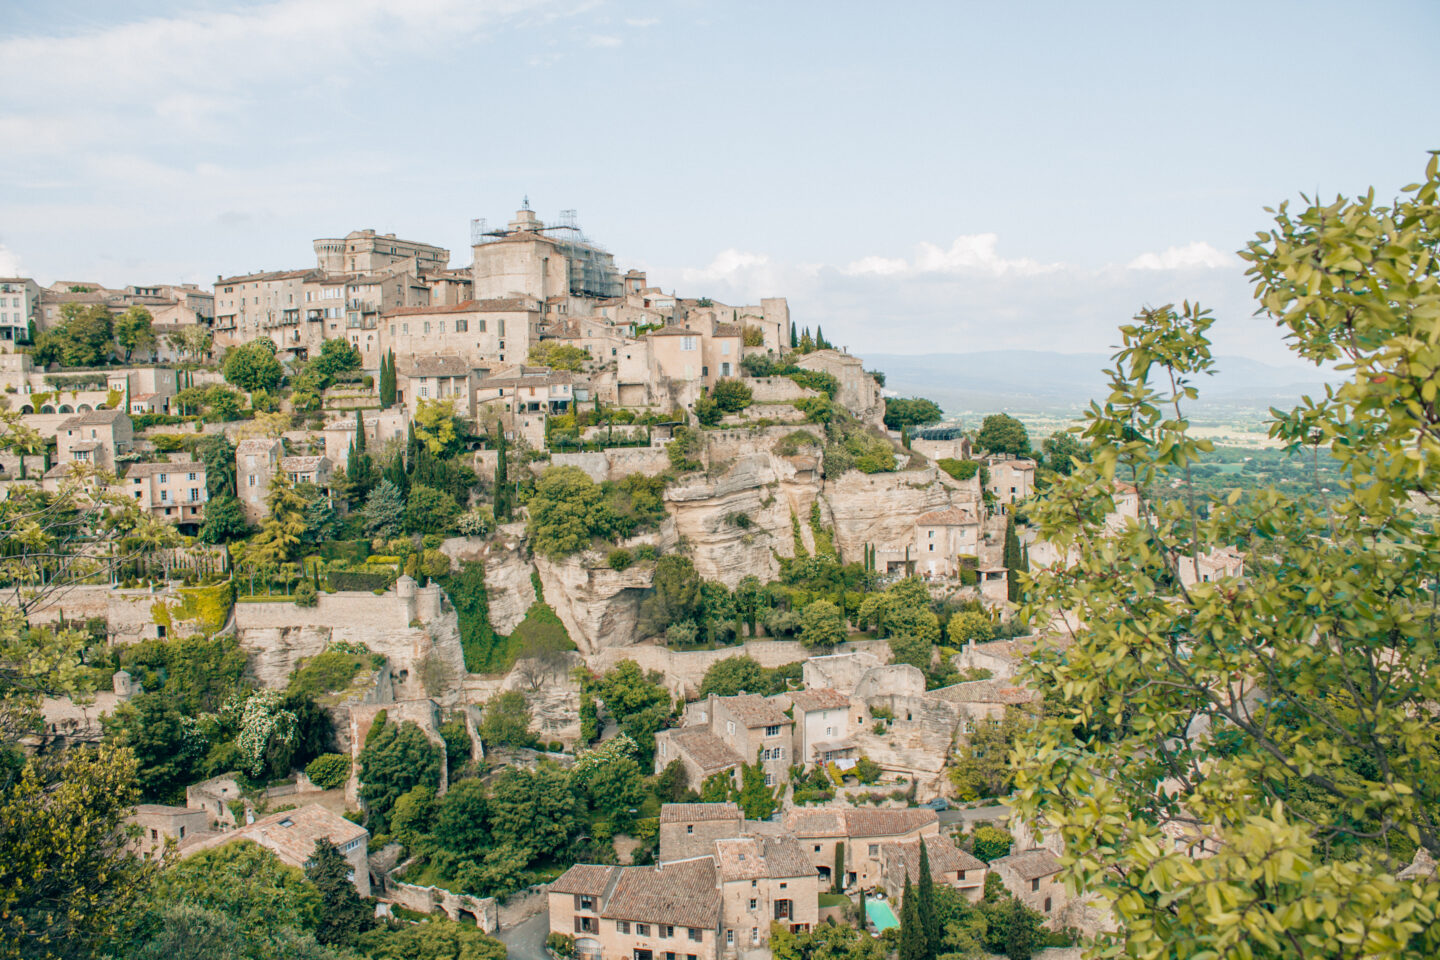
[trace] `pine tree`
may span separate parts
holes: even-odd
[[[360,934],[374,925],[374,907],[360,897],[350,877],[351,865],[328,838],[321,838],[315,842],[314,855],[305,868],[306,877],[319,891],[321,904],[315,936],[322,944],[346,945],[354,943]]]
[[[1022,571],[1022,558],[1018,538],[1016,534],[1013,513],[1007,516],[1003,552],[1003,564],[1007,571],[1007,596],[1009,600],[1018,602],[1021,595],[1018,573]]]
[[[927,947],[925,935],[919,913],[918,904],[911,882],[907,874],[903,889],[898,956],[898,960],[927,960]]]
[[[925,936],[927,960],[933,960],[939,953],[941,931],[935,906],[933,877],[931,871],[927,845],[922,837],[919,842],[920,847],[919,876],[916,889],[920,924]]]

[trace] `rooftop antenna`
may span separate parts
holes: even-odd
[[[530,206],[527,193],[523,198],[522,209],[529,210]]]

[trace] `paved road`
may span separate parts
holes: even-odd
[[[548,908],[517,925],[496,933],[497,938],[505,944],[509,960],[550,960],[544,948],[545,939],[549,932]]]
[[[1003,819],[1009,815],[1009,808],[1001,804],[971,809],[952,809],[938,812],[939,823],[943,826],[949,826],[961,823],[972,823],[977,821]]]

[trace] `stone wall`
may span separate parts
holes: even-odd
[[[394,878],[401,867],[386,874],[384,890],[379,899],[425,914],[440,912],[452,920],[462,922],[473,920],[484,933],[493,933],[499,926],[498,905],[494,897],[480,898],[465,894],[456,894],[438,887],[409,884]]]
[[[552,454],[549,461],[537,461],[530,464],[530,469],[538,475],[550,466],[577,466],[598,483],[607,480],[618,480],[629,474],[636,473],[652,476],[660,473],[670,467],[667,450],[663,447],[620,447],[599,451]]]
[[[773,377],[745,378],[743,383],[751,389],[753,400],[760,402],[791,401],[818,395],[818,392],[801,386],[792,379],[786,377],[777,376]]]
[[[666,684],[673,694],[690,698],[696,697],[706,671],[715,663],[732,657],[749,656],[763,667],[772,668],[802,661],[807,661],[806,676],[809,677],[809,653],[798,641],[750,640],[742,644],[713,650],[679,651],[656,645],[644,644],[625,647],[607,647],[586,658],[587,665],[595,672],[606,672],[622,660],[632,660],[644,670],[655,670],[664,674]],[[888,645],[883,641],[860,641],[843,647],[857,653],[866,653],[878,644],[888,654]]]

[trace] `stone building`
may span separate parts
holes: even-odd
[[[448,400],[452,402],[456,416],[465,419],[473,419],[477,378],[473,367],[465,358],[451,355],[432,355],[397,359],[396,380],[396,401],[404,404],[412,411],[417,410],[421,401]]]
[[[548,302],[551,298],[589,300],[621,296],[622,284],[611,254],[587,239],[571,217],[563,215],[560,223],[547,225],[540,220],[526,203],[504,229],[487,230],[480,220],[473,231],[473,295],[478,299],[497,299],[522,296]],[[589,312],[579,309],[565,313]]]
[[[951,579],[957,577],[962,566],[968,562],[972,569],[977,567],[983,533],[982,521],[975,511],[967,507],[952,507],[947,509],[927,512],[916,518],[914,547],[915,573],[930,579]]]
[[[950,838],[939,834],[926,835],[912,839],[883,843],[880,847],[880,884],[890,895],[902,891],[907,878],[913,883],[917,883],[920,875],[920,843],[925,845],[933,882],[953,887],[972,903],[979,902],[983,897],[985,880],[988,870],[986,864],[967,852],[958,848]]]
[[[647,866],[618,867],[586,864],[574,865],[550,885],[548,896],[550,931],[575,938],[576,960],[718,960],[722,933],[722,899],[714,858],[707,856]]]
[[[841,351],[826,348],[796,357],[795,364],[804,369],[825,372],[835,376],[840,386],[834,400],[863,422],[878,426],[883,422],[884,402],[880,387],[874,378],[864,371],[861,359]]]
[[[311,342],[310,336],[301,330],[305,283],[316,275],[312,269],[264,272],[216,278],[214,298],[214,349],[217,354],[229,347],[249,342],[260,337],[268,337],[283,351],[298,355],[297,349]]]
[[[1064,884],[1059,880],[1060,864],[1054,853],[1044,848],[1033,848],[991,861],[990,868],[995,871],[1010,892],[1027,906],[1043,914],[1048,918],[1063,910],[1068,900]]]
[[[129,841],[129,847],[145,857],[163,856],[167,843],[173,841],[178,847],[211,835],[211,819],[206,810],[189,807],[153,804],[141,804],[136,806],[134,813],[126,818],[126,822],[139,827],[139,833]]]
[[[736,803],[669,803],[661,805],[659,819],[659,855],[662,860],[678,860],[705,855],[713,851],[715,841],[742,835],[743,813]]]
[[[281,457],[279,463],[280,472],[284,473],[292,484],[309,483],[328,493],[332,476],[332,465],[328,458],[322,455],[312,455],[310,456],[289,456]]]
[[[783,782],[793,761],[794,723],[777,704],[757,695],[742,694],[731,698],[712,695],[705,700],[687,704],[684,723],[680,728],[657,732],[656,772],[660,771],[672,760],[681,759],[688,769],[702,774],[696,782],[703,784],[705,767],[715,765],[708,756],[716,742],[723,747],[718,756],[728,759],[738,757],[745,763],[759,762],[764,770],[767,785]],[[699,732],[710,734],[707,739],[690,736]],[[663,752],[659,749],[662,739],[667,743]]]
[[[285,452],[282,440],[271,438],[247,438],[236,446],[236,486],[239,499],[248,519],[255,523],[266,515],[266,500],[272,478],[279,469]]]
[[[1036,465],[1035,461],[1027,458],[1018,458],[1008,455],[992,455],[986,459],[989,472],[989,483],[987,489],[994,497],[997,502],[1007,506],[1017,501],[1026,499],[1033,494]]]
[[[38,332],[41,289],[32,278],[4,277],[0,279],[0,341],[11,342],[30,342],[30,323],[35,323]]]
[[[796,763],[807,765],[828,763],[834,760],[854,757],[857,751],[851,732],[851,719],[852,705],[849,696],[832,689],[820,687],[778,695],[777,700],[788,699],[793,708],[794,732],[792,755]]]
[[[551,415],[568,413],[575,402],[588,398],[588,391],[573,373],[546,368],[517,365],[481,379],[475,386],[475,413],[482,426],[497,418],[510,439],[521,438],[535,448],[544,448],[548,419]]]
[[[309,804],[295,809],[272,814],[243,827],[208,838],[181,851],[187,857],[202,851],[240,840],[252,841],[273,852],[285,864],[302,870],[314,855],[316,842],[323,838],[333,843],[351,867],[350,878],[362,898],[370,896],[370,879],[367,855],[368,830],[318,804]]]
[[[798,841],[790,837],[743,836],[717,840],[713,845],[722,898],[722,947],[727,954],[759,948],[769,944],[771,924],[782,924],[793,932],[811,929],[818,921],[819,876]]]
[[[398,239],[395,234],[378,234],[372,228],[349,232],[345,237],[316,239],[313,243],[318,270],[328,274],[373,274],[398,266],[405,266],[414,274],[438,273],[447,270],[450,257],[449,250],[434,245]]]
[[[882,845],[938,835],[938,816],[935,811],[923,808],[821,810],[798,808],[788,812],[784,821],[784,833],[796,839],[816,870],[822,885],[831,885],[839,849],[844,873],[841,884],[843,889],[872,889],[883,884]]]
[[[1176,557],[1179,577],[1183,586],[1190,587],[1197,583],[1207,583],[1226,578],[1239,579],[1244,577],[1244,554],[1232,547],[1219,547],[1195,557],[1185,554]]]
[[[489,371],[526,362],[540,316],[540,303],[524,296],[492,300],[468,300],[460,303],[388,310],[380,319],[379,353],[373,357],[362,348],[366,366],[378,366],[380,355],[391,350],[401,362],[436,355],[448,355],[461,358],[472,368]]]
[[[133,429],[131,420],[125,412],[117,410],[95,410],[75,416],[63,422],[57,430],[57,461],[62,464],[70,462],[88,463],[106,469],[113,469],[117,454],[129,453],[133,445]]]
[[[402,439],[406,436],[408,418],[403,408],[396,407],[385,410],[365,410],[359,417],[365,433],[367,450],[374,456],[391,440]],[[352,414],[327,423],[321,432],[324,444],[325,455],[335,469],[348,468],[350,447],[356,437],[356,416]]]
[[[204,520],[204,508],[208,499],[205,464],[193,461],[131,464],[117,481],[117,489],[123,494],[133,498],[142,510],[193,535]]]

